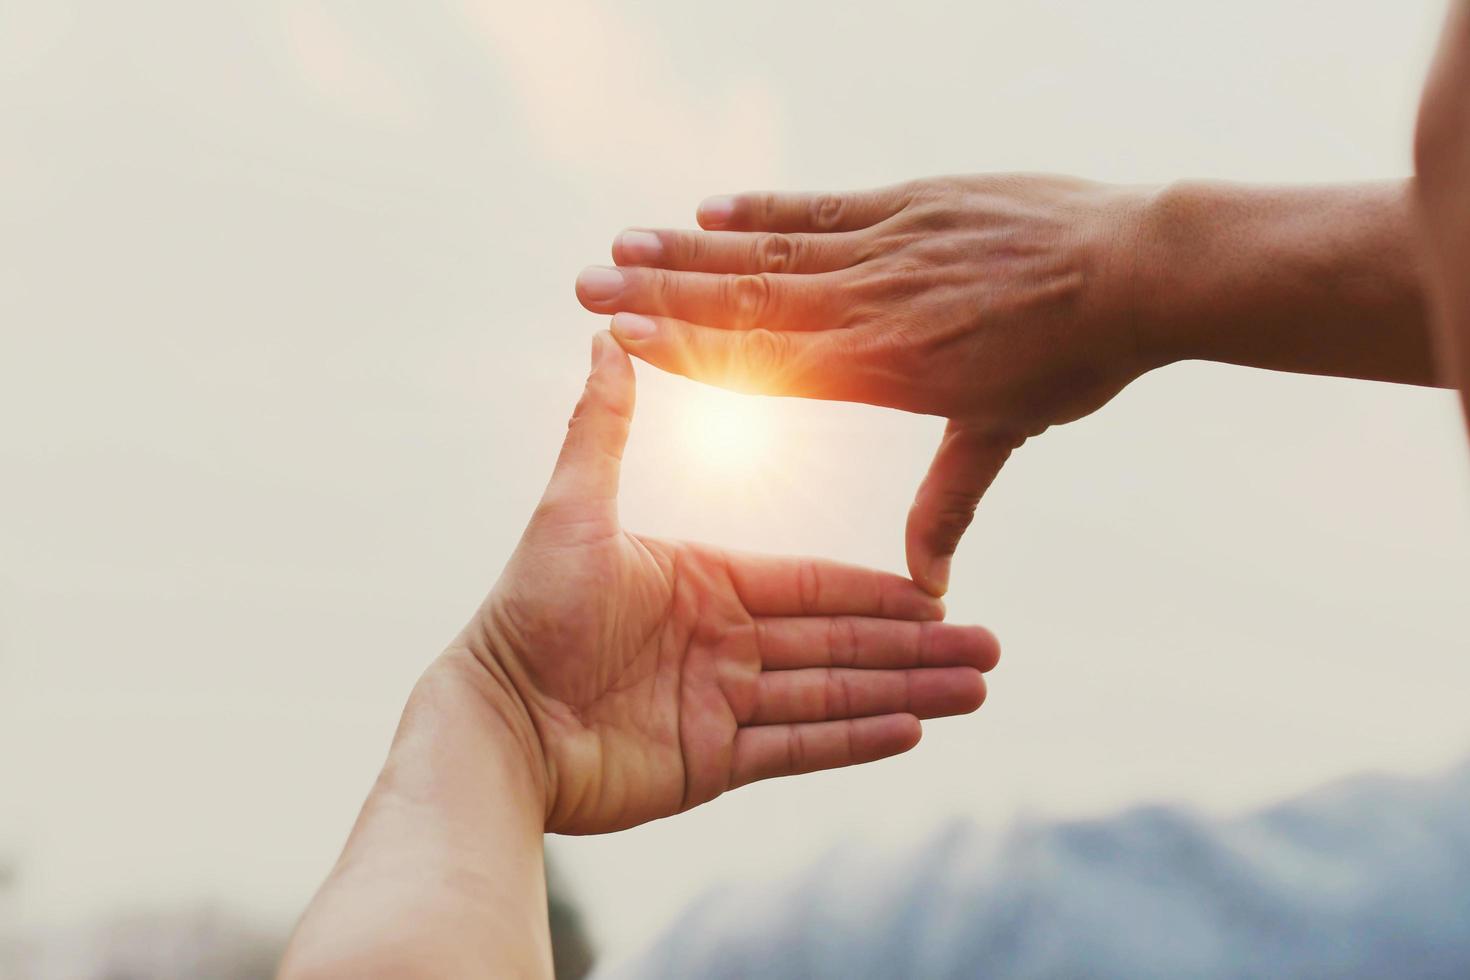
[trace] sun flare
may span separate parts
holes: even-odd
[[[680,439],[688,456],[702,467],[723,472],[747,472],[760,466],[772,448],[771,404],[769,399],[738,394],[717,388],[700,386],[692,389],[681,408]]]

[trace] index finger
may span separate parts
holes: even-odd
[[[917,621],[943,619],[944,603],[902,576],[819,559],[725,554],[725,564],[739,598],[750,614],[765,617],[794,616],[860,616]]]

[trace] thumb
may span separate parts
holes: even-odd
[[[551,505],[591,501],[616,502],[622,456],[628,438],[635,400],[635,377],[630,358],[605,330],[593,336],[591,370],[583,393],[569,422],[567,435],[542,503]]]
[[[971,523],[979,502],[1018,442],[950,420],[940,446],[910,510],[906,531],[906,554],[910,574],[915,583],[936,596],[942,596],[948,589],[951,560],[963,535]]]

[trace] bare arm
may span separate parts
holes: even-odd
[[[306,913],[281,967],[285,979],[358,978],[550,977],[552,972],[542,849],[545,789],[523,731],[516,732],[517,707],[463,650],[447,653],[428,670],[410,697],[384,769],[367,800],[336,867]]]
[[[1351,186],[1278,188],[1184,181],[1161,192],[1148,207],[1140,240],[1134,304],[1148,364],[1155,365],[1186,359],[1202,359],[1277,370],[1429,385],[1436,381],[1424,300],[1410,184],[1403,181]]]

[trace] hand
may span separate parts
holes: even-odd
[[[578,297],[589,310],[615,314],[612,330],[626,350],[666,370],[737,389],[864,402],[948,417],[950,424],[911,511],[906,538],[910,575],[937,596],[947,589],[950,560],[985,491],[1012,450],[1047,427],[1082,417],[1099,408],[1147,368],[1130,310],[1130,265],[1146,193],[1056,177],[990,176],[929,179],[875,191],[832,195],[750,194],[707,200],[698,211],[703,232],[629,230],[612,247],[619,269],[589,268],[577,280]]]
[[[943,604],[900,577],[820,561],[755,557],[632,535],[619,527],[616,498],[621,457],[634,407],[634,373],[628,357],[607,334],[594,341],[593,369],[548,489],[505,572],[460,641],[502,690],[539,782],[544,774],[547,831],[580,834],[613,831],[679,812],[755,780],[867,762],[906,751],[920,739],[919,719],[973,711],[985,697],[982,673],[995,665],[999,648],[987,630],[942,624]]]

